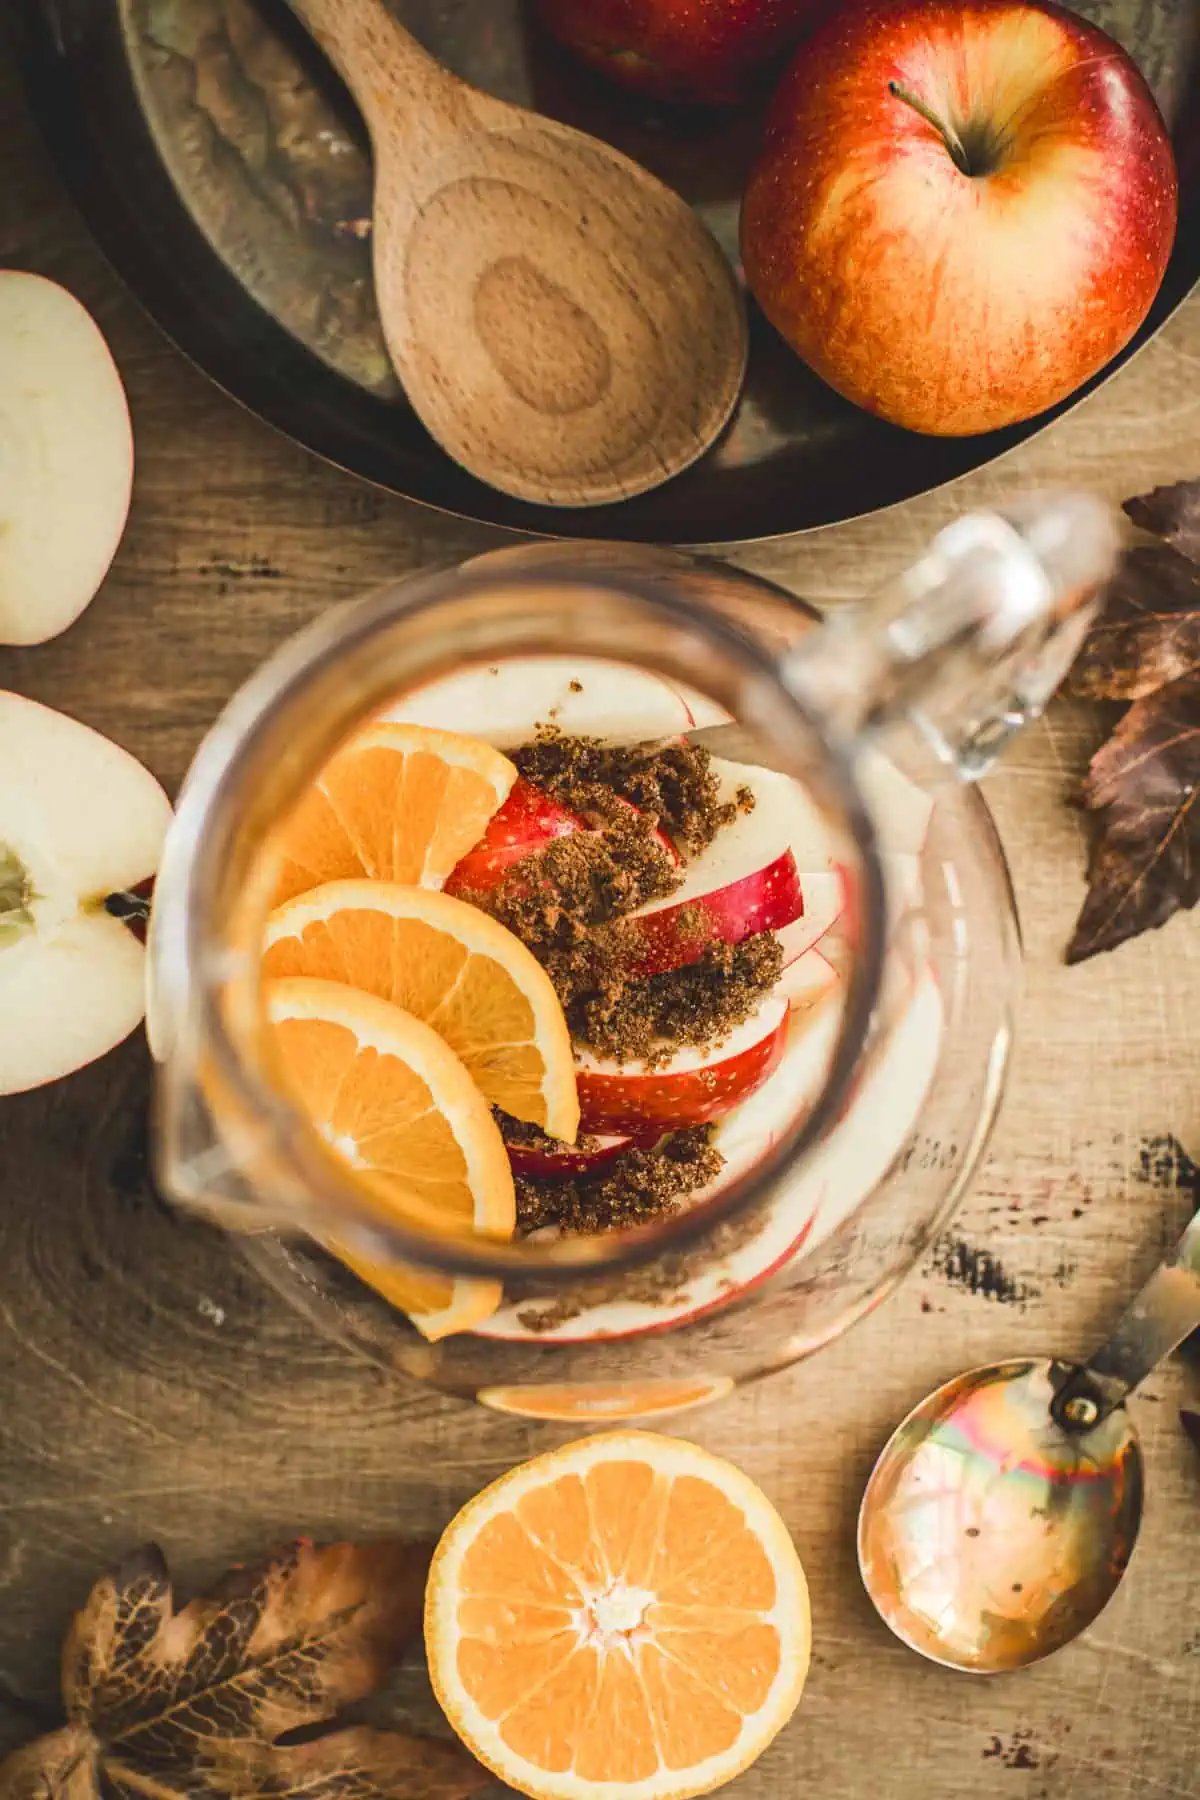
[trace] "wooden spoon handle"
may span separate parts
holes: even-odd
[[[338,71],[357,100],[373,138],[385,122],[390,133],[402,134],[407,118],[418,116],[420,105],[459,85],[394,17],[385,0],[287,0],[290,7]]]

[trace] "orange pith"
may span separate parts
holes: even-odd
[[[281,858],[275,905],[328,881],[364,876],[438,889],[455,865],[481,838],[492,815],[506,799],[518,773],[509,759],[480,741],[453,733],[395,722],[379,722],[363,729],[331,758],[280,829],[275,846]]]
[[[394,1006],[340,984],[300,979],[268,983],[263,996],[281,1085],[292,1095],[331,1151],[389,1215],[451,1235],[477,1230],[503,1237],[511,1235],[515,1219],[515,1194],[507,1155],[492,1113],[462,1064],[431,1029]],[[494,1311],[500,1296],[497,1283],[452,1280],[405,1267],[377,1265],[346,1245],[330,1241],[326,1246],[434,1338],[482,1321]]]
[[[651,1800],[680,1800],[723,1784],[757,1757],[789,1717],[803,1686],[809,1651],[808,1602],[803,1572],[785,1528],[765,1497],[740,1472],[692,1445],[639,1432],[618,1432],[585,1440],[520,1467],[470,1503],[448,1529],[434,1559],[427,1595],[426,1645],[435,1691],[451,1722],[477,1757],[515,1788],[544,1800],[582,1800],[599,1792]]]
[[[569,1143],[576,1139],[579,1117],[573,1056],[566,1021],[548,975],[519,939],[478,909],[440,893],[378,881],[351,881],[326,884],[294,899],[270,915],[264,941],[263,972],[267,979],[300,976],[338,982],[388,1001],[431,1026],[461,1059],[487,1101]]]

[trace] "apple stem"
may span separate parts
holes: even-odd
[[[889,92],[914,110],[937,131],[957,168],[965,175],[969,176],[973,173],[965,147],[956,132],[941,120],[928,104],[894,80],[888,82]]]
[[[149,898],[130,891],[121,890],[108,895],[103,902],[104,910],[122,922],[131,923],[145,923],[150,917],[151,903]]]

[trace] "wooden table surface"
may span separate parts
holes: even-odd
[[[983,1173],[946,1242],[881,1311],[820,1357],[686,1421],[688,1434],[737,1460],[779,1503],[810,1571],[816,1662],[797,1718],[735,1792],[830,1799],[959,1800],[967,1793],[1007,1800],[1195,1800],[1200,1788],[1200,1464],[1178,1427],[1177,1406],[1200,1377],[1183,1362],[1157,1372],[1134,1404],[1150,1465],[1147,1519],[1131,1575],[1108,1612],[1081,1641],[1039,1669],[989,1682],[954,1676],[917,1660],[878,1624],[854,1572],[855,1504],[876,1449],[913,1400],[960,1367],[1025,1350],[1086,1351],[1200,1201],[1200,1174],[1177,1147],[1200,1142],[1200,926],[1194,916],[1074,971],[1061,958],[1082,893],[1083,829],[1065,800],[1101,733],[1091,710],[1059,703],[987,785],[1015,870],[1029,951],[1023,1025],[1006,1107]],[[301,1531],[316,1536],[435,1531],[482,1482],[552,1441],[550,1429],[495,1417],[379,1375],[314,1334],[257,1285],[221,1236],[165,1211],[146,1186],[142,1117],[146,1055],[134,1042],[86,1073],[0,1107],[0,1750],[34,1733],[55,1701],[57,1644],[68,1613],[111,1557],[147,1537],[161,1542],[184,1586]],[[109,273],[53,179],[11,81],[0,72],[0,263],[43,271],[79,293],[106,331],[129,388],[139,455],[130,528],[104,591],[76,628],[50,646],[0,654],[0,683],[69,711],[130,747],[174,790],[202,733],[234,687],[279,640],[330,602],[380,579],[490,543],[490,533],[416,509],[322,465],[241,411],[166,345]],[[1116,498],[1200,469],[1200,294],[1153,345],[1095,398],[1003,464],[875,520],[750,550],[738,559],[822,603],[857,592],[910,557],[933,529],[969,503],[997,501],[1036,481],[1071,479]],[[430,1727],[437,1723],[418,1669],[403,1686],[406,1703]]]

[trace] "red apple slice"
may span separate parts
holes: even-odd
[[[764,930],[781,930],[800,917],[805,904],[797,874],[801,855],[811,867],[833,856],[833,839],[820,812],[800,785],[786,776],[713,759],[721,801],[736,803],[739,793],[748,788],[755,801],[750,811],[741,811],[687,867],[683,884],[670,895],[638,909],[623,922],[623,930],[636,929],[646,941],[646,959],[637,973],[647,975],[696,962],[713,942],[737,943]]]
[[[673,679],[670,684],[680,696],[689,713],[689,729],[701,729],[733,722],[733,716],[702,691],[688,684]]]
[[[398,697],[382,716],[469,733],[500,748],[511,748],[532,740],[539,725],[553,725],[570,734],[597,738],[606,743],[627,743],[679,736],[689,728],[689,712],[681,697],[663,678],[631,665],[594,656],[515,656],[494,664],[469,667]]]
[[[172,808],[157,781],[123,749],[75,720],[16,695],[0,692],[0,979],[0,1094],[17,1093],[57,1079],[103,1055],[137,1028],[145,1010],[145,952],[132,930],[105,910],[106,897],[137,887],[156,871]]]
[[[737,945],[750,936],[780,928],[796,920],[804,904],[793,854],[788,850],[768,866],[708,893],[684,902],[673,898],[655,903],[624,920],[622,929],[637,929],[641,959],[631,971],[632,978],[643,978],[696,963],[716,942]]]
[[[456,865],[444,887],[450,894],[487,893],[519,865],[557,839],[593,829],[587,821],[523,778],[519,778],[505,803],[493,817],[481,842]],[[682,861],[674,846],[660,829],[650,826],[651,837],[674,867]],[[614,795],[616,804],[638,819],[646,816],[630,802]]]
[[[0,478],[0,644],[37,644],[65,630],[88,605],[103,581],[120,540],[129,509],[133,467],[133,440],[122,382],[102,334],[86,310],[64,288],[31,273],[0,271],[0,438],[3,442],[3,472]]]
[[[653,1122],[665,1130],[718,1119],[768,1080],[783,1054],[787,1035],[788,1002],[772,994],[717,1046],[703,1050],[684,1048],[658,1067],[648,1068],[644,1062],[621,1064],[583,1051],[576,1056],[582,1130],[601,1133],[635,1132]]]
[[[585,821],[531,782],[519,777],[504,803],[493,816],[482,839],[453,869],[443,891],[453,894],[468,890],[484,893],[499,883],[512,867],[556,839],[587,829]]]
[[[590,1147],[559,1145],[534,1145],[505,1141],[513,1173],[529,1178],[555,1180],[591,1173],[630,1150],[653,1145],[662,1134],[656,1128],[642,1134],[617,1134],[597,1135]]]

